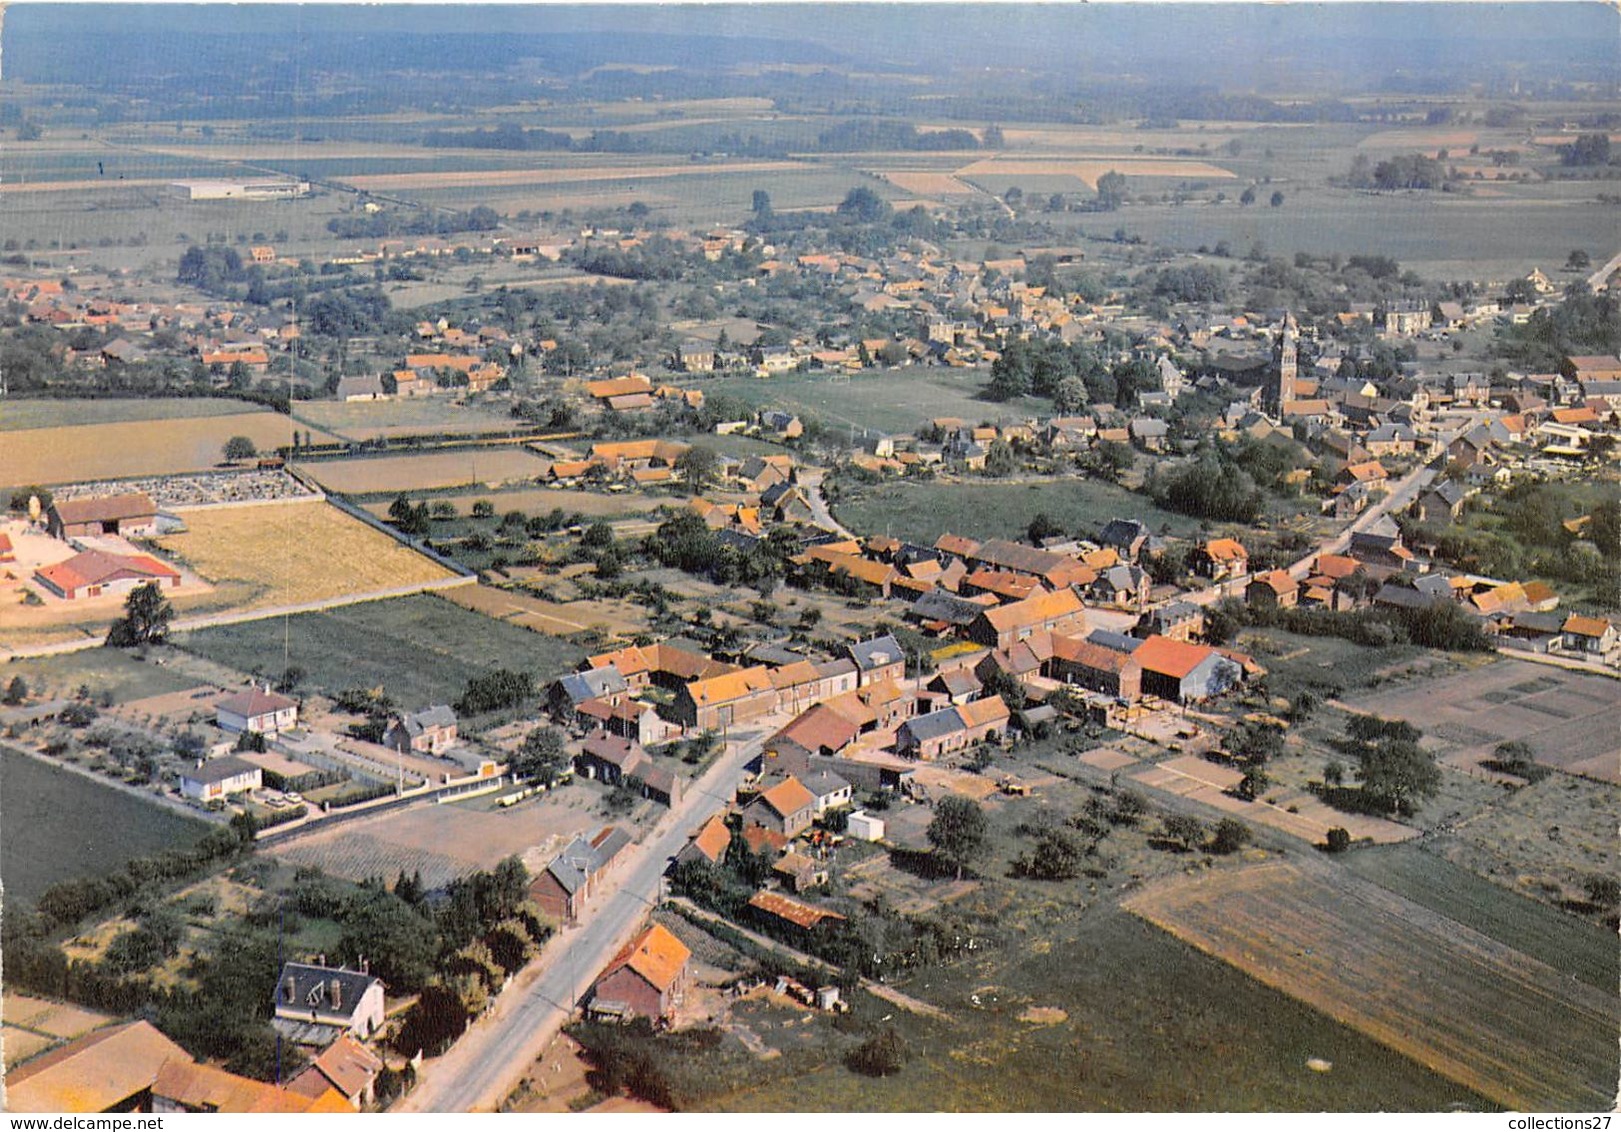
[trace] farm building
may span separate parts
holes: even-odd
[[[385,995],[383,983],[365,971],[289,962],[282,967],[273,1000],[274,1018],[292,1025],[278,1028],[288,1033],[306,1025],[332,1031],[334,1037],[346,1032],[362,1038],[371,1037],[383,1023],[385,1015]],[[294,1041],[316,1034],[309,1032],[296,1035]]]
[[[688,965],[691,955],[687,947],[662,925],[654,924],[630,941],[609,963],[597,980],[592,993],[592,1013],[617,1018],[642,1017],[669,1022],[684,999],[688,981]]]
[[[762,921],[777,927],[786,926],[798,933],[811,934],[844,923],[846,918],[839,914],[817,906],[798,901],[774,892],[759,891],[749,899],[749,906]]]
[[[1009,709],[999,696],[948,708],[909,720],[903,724],[896,733],[895,750],[897,754],[925,761],[933,760],[945,754],[962,749],[1005,729],[1010,716]]]
[[[709,820],[683,849],[678,852],[676,859],[678,863],[693,860],[699,860],[712,865],[722,861],[730,844],[732,835],[722,816],[716,815]]]
[[[358,1110],[375,1100],[375,1081],[384,1064],[381,1058],[346,1033],[312,1060],[307,1068],[289,1081],[287,1087],[290,1091],[316,1098],[331,1090],[343,1096],[354,1109]]]
[[[1239,664],[1209,647],[1152,636],[1132,653],[1132,658],[1141,668],[1143,693],[1182,703],[1206,699],[1230,690],[1242,682],[1243,670]]]
[[[618,854],[631,843],[630,835],[617,827],[609,826],[599,831],[590,841],[578,836],[544,869],[530,882],[529,895],[545,913],[562,922],[574,922]]]
[[[233,755],[219,758],[198,761],[194,767],[181,772],[179,781],[182,794],[187,797],[205,801],[224,798],[232,794],[260,788],[262,784],[262,769],[257,766]]]
[[[1066,588],[1055,592],[1038,594],[1024,600],[982,611],[968,627],[966,636],[971,640],[988,648],[1005,648],[1038,632],[1079,631],[1085,624],[1084,606],[1079,596],[1072,589]]]
[[[150,1111],[152,1086],[161,1067],[171,1059],[190,1061],[184,1050],[147,1021],[134,1021],[97,1030],[25,1065],[8,1067],[5,1079],[7,1111],[75,1113]]]
[[[455,744],[458,736],[458,722],[454,710],[446,705],[434,705],[420,712],[408,714],[402,713],[395,716],[384,734],[383,745],[403,753],[415,752],[439,755]]]
[[[169,187],[172,196],[188,201],[237,199],[258,201],[292,199],[308,195],[311,186],[305,181],[274,179],[248,181],[194,180],[172,182]]]
[[[1142,668],[1133,655],[1141,643],[1136,639],[1100,631],[1085,639],[1053,636],[1053,656],[1049,662],[1048,676],[1066,684],[1078,686],[1128,702],[1135,702],[1141,695]]]
[[[758,666],[706,679],[694,680],[677,691],[672,711],[677,722],[686,727],[702,730],[716,730],[759,717],[775,709],[777,696],[768,668]]]
[[[297,701],[269,690],[268,685],[263,687],[255,686],[221,700],[216,706],[216,722],[221,729],[233,733],[248,731],[269,736],[273,736],[296,727],[299,705]]]
[[[61,539],[112,534],[141,538],[156,531],[156,506],[148,494],[132,492],[109,496],[53,501],[45,512],[47,534]]]
[[[34,581],[58,597],[67,600],[122,594],[148,583],[174,588],[180,584],[181,575],[170,566],[148,555],[120,555],[91,550],[79,553],[68,559],[39,569],[34,573]]]
[[[863,810],[857,810],[849,815],[847,823],[847,831],[850,836],[859,840],[874,842],[882,840],[885,835],[885,826],[883,820],[870,814]]]

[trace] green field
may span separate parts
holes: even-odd
[[[125,422],[230,415],[252,410],[255,406],[239,400],[215,398],[173,398],[127,399],[118,398],[90,400],[7,400],[0,403],[0,431]]]
[[[1090,537],[1113,518],[1138,518],[1155,531],[1187,536],[1197,530],[1197,521],[1162,510],[1146,498],[1099,479],[1076,479],[1028,485],[970,481],[959,483],[900,481],[855,490],[832,507],[837,518],[859,534],[883,534],[929,545],[947,531],[983,539],[1022,537],[1034,515],[1045,512],[1067,531]]]
[[[198,681],[186,678],[173,670],[139,660],[121,651],[103,648],[93,648],[54,656],[15,660],[0,666],[0,682],[9,683],[13,677],[21,676],[33,695],[45,698],[74,696],[81,687],[88,688],[91,698],[99,701],[105,695],[118,703],[190,689],[197,686]]]
[[[457,700],[470,679],[502,667],[530,673],[540,685],[571,668],[584,653],[573,645],[488,618],[432,596],[418,595],[275,619],[215,627],[177,635],[173,642],[183,649],[243,671],[275,675],[283,670],[283,642],[287,645],[286,664],[304,668],[306,687],[333,693],[349,688],[382,686],[401,705],[411,709]]]
[[[54,767],[0,746],[0,791],[7,817],[0,829],[1,880],[7,900],[34,901],[50,884],[94,873],[110,873],[131,859],[195,841],[209,826],[113,787],[99,784],[78,773]]]
[[[1009,938],[980,958],[929,972],[903,989],[946,1008],[960,1023],[934,1024],[895,1008],[891,1021],[909,1040],[911,1063],[880,1084],[833,1063],[801,1075],[761,1074],[758,1086],[717,1099],[711,1107],[731,1111],[1440,1111],[1451,1107],[1487,1110],[1492,1105],[1325,1016],[1150,927],[1106,903],[1063,922],[1063,887],[1055,886],[1020,909],[1033,922],[1010,925]],[[1029,1005],[1062,1009],[1068,1019],[1052,1026],[1023,1022],[1017,1016]],[[1311,1057],[1330,1061],[1332,1072],[1316,1073],[1304,1064]],[[1051,948],[1028,945],[1051,939]]]
[[[1368,848],[1347,855],[1342,859],[1350,870],[1412,901],[1459,922],[1593,986],[1612,991],[1621,977],[1621,958],[1612,932],[1492,883],[1417,846],[1406,844]]]
[[[918,367],[873,372],[845,379],[823,374],[786,374],[763,379],[751,377],[727,377],[704,382],[705,394],[734,396],[754,407],[778,407],[817,419],[830,430],[867,429],[882,433],[909,433],[928,420],[943,417],[961,418],[975,423],[1013,421],[1051,412],[1050,402],[1032,398],[1017,402],[995,403],[979,400],[978,394],[990,377],[982,370]]]
[[[1388,255],[1426,275],[1443,278],[1499,271],[1523,274],[1535,265],[1548,272],[1560,265],[1570,248],[1590,248],[1596,259],[1614,249],[1618,209],[1595,201],[1604,184],[1583,184],[1581,196],[1572,200],[1568,186],[1559,184],[1496,185],[1484,182],[1473,197],[1435,192],[1394,194],[1361,193],[1314,184],[1277,181],[1260,187],[1260,202],[1245,208],[1236,203],[1243,182],[1234,182],[1223,205],[1194,200],[1182,205],[1130,205],[1100,220],[1096,215],[1074,214],[1075,221],[1094,234],[1121,228],[1152,243],[1188,250],[1227,241],[1235,256],[1244,256],[1257,242],[1271,255],[1292,256],[1295,252]],[[1285,193],[1284,205],[1274,209],[1265,202],[1274,188]]]

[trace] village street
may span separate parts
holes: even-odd
[[[391,1111],[438,1112],[495,1110],[572,1014],[576,1003],[614,954],[628,940],[660,897],[662,878],[669,862],[695,829],[730,803],[743,766],[756,755],[780,722],[768,719],[761,730],[731,745],[703,777],[688,787],[680,805],[665,815],[642,842],[629,850],[611,882],[612,892],[586,908],[578,924],[558,930],[535,961],[517,975],[489,1013],[477,1020],[444,1056],[424,1062],[418,1086]]]

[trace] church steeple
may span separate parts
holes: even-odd
[[[1298,399],[1296,388],[1298,373],[1298,326],[1292,313],[1286,311],[1274,353],[1276,374],[1268,394],[1268,407],[1274,415],[1281,416],[1284,407]]]

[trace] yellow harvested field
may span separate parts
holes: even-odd
[[[39,1032],[58,1038],[72,1039],[113,1021],[109,1016],[64,1003],[58,1003],[22,994],[8,993],[3,1000],[3,1019],[5,1024]]]
[[[947,173],[923,171],[882,171],[879,175],[899,188],[914,194],[941,197],[978,195],[980,191]]]
[[[1246,868],[1175,877],[1148,885],[1122,902],[1125,909],[1178,938],[1509,1109],[1546,1111],[1606,1109],[1614,1099],[1617,999],[1457,922],[1323,862],[1277,861]]]
[[[342,459],[301,465],[301,470],[316,480],[323,488],[337,493],[405,492],[464,486],[531,482],[549,470],[549,462],[518,446],[498,448],[474,448],[416,455]]]
[[[779,161],[647,166],[606,165],[565,168],[518,170],[497,170],[367,175],[347,178],[346,183],[365,191],[393,191],[474,186],[545,185],[605,181],[643,180],[690,176],[710,176],[733,173],[754,173],[789,170],[803,170],[807,167],[799,162]]]
[[[291,443],[295,423],[288,417],[270,410],[218,416],[166,419],[32,429],[8,433],[0,449],[0,486],[62,483],[111,478],[169,474],[208,470],[223,462],[223,446],[230,437],[246,435],[262,451]],[[331,442],[334,438],[316,430],[315,443]]]
[[[228,586],[234,591],[234,609],[252,609],[314,602],[442,581],[455,574],[329,504],[317,500],[193,511],[186,515],[188,530],[156,541],[166,551],[224,589]]]
[[[1361,140],[1357,145],[1358,149],[1398,150],[1448,148],[1455,151],[1465,150],[1481,141],[1481,135],[1476,131],[1435,128],[1429,129],[1416,128],[1386,130],[1375,133]]]
[[[1031,176],[1070,175],[1095,188],[1098,177],[1113,171],[1128,177],[1173,177],[1211,179],[1230,179],[1236,177],[1232,172],[1206,162],[1194,160],[1128,158],[1114,159],[1020,158],[1002,157],[977,161],[956,171],[956,176],[968,178],[978,175],[1026,175]]]

